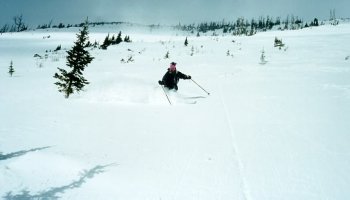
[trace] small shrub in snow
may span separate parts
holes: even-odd
[[[227,56],[235,57],[234,56],[230,51],[231,50],[227,50],[226,55]]]
[[[62,46],[61,48],[61,45],[58,45],[54,51],[56,52],[57,51],[61,50]]]
[[[194,54],[194,45],[193,47],[192,45],[191,50],[190,56],[193,56]]]
[[[131,55],[129,55],[127,62],[127,63],[132,62],[134,62],[133,56]]]
[[[169,59],[170,58],[169,53],[169,51],[167,51],[166,56],[165,54],[164,59]]]
[[[59,60],[60,60],[58,55],[51,55],[53,56],[49,56],[51,57],[51,61],[54,62],[59,62]]]
[[[129,55],[127,59],[122,58],[120,62],[123,63],[127,63],[134,62],[134,59],[132,55]]]
[[[283,44],[282,39],[278,39],[276,36],[274,42],[274,47],[278,47],[281,51],[281,48],[285,46],[285,44]]]
[[[41,59],[43,57],[38,54],[34,54],[34,56],[33,57]]]
[[[335,26],[339,24],[339,22],[336,18],[335,9],[331,9],[330,12],[330,24]]]
[[[43,63],[41,62],[37,62],[36,64],[39,68],[43,68]]]

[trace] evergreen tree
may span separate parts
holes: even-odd
[[[61,74],[55,73],[54,78],[56,78],[59,80],[55,83],[58,87],[60,92],[64,93],[66,98],[69,98],[70,94],[81,91],[85,85],[90,83],[83,77],[83,72],[85,68],[93,59],[93,58],[87,50],[85,50],[88,39],[88,22],[86,21],[79,33],[77,35],[77,40],[71,50],[67,51],[68,55],[67,57],[67,61],[66,65],[72,70],[68,72],[64,69],[58,68]]]
[[[121,34],[121,30],[118,34],[117,38],[116,39],[116,44],[118,44],[122,42],[123,40]]]
[[[260,64],[264,65],[265,64],[268,62],[265,60],[265,53],[264,48],[261,52],[260,60]]]
[[[187,36],[184,43],[185,47],[186,46],[188,45],[188,41]]]
[[[223,29],[223,33],[227,33],[228,31],[228,27],[226,25]]]
[[[277,17],[274,25],[280,25],[281,24],[281,20],[280,17]]]
[[[10,74],[11,78],[12,76],[15,71],[13,67],[13,63],[12,60],[9,67],[9,71],[7,72]]]
[[[54,51],[56,52],[62,49],[61,45],[58,45]]]
[[[59,29],[64,28],[66,26],[62,23],[61,22],[58,26]]]
[[[124,42],[126,42],[130,43],[131,41],[129,36],[125,36],[124,38]]]
[[[110,44],[109,34],[108,34],[105,39],[102,45],[101,46],[102,49],[106,50],[107,48]]]
[[[284,23],[284,29],[287,30],[289,29],[289,15],[287,15],[287,17]]]

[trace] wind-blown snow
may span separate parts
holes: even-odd
[[[107,51],[95,49],[90,51],[95,58],[84,72],[85,77],[90,83],[81,94],[74,94],[67,100],[57,90],[53,76],[58,67],[65,68],[65,50],[69,49],[75,40],[76,28],[65,31],[33,31],[0,35],[0,153],[0,196],[4,199],[174,199],[231,199],[262,200],[298,199],[313,200],[350,198],[350,135],[350,60],[346,59],[350,54],[350,23],[336,26],[328,26],[292,31],[277,31],[262,33],[249,37],[217,36],[188,37],[190,46],[184,47],[185,34],[175,32],[161,33],[154,31],[131,31],[121,33],[129,35],[133,42],[109,47]],[[190,80],[180,80],[178,93],[169,92],[170,105],[157,81],[161,79],[171,61],[178,62],[178,70],[191,75],[194,80],[210,92],[210,97]],[[108,32],[118,34],[118,29],[91,27],[90,32],[90,41],[102,41]],[[287,46],[280,50],[272,46],[275,37],[281,38]],[[259,65],[262,48],[268,62],[264,65]],[[12,59],[15,72],[12,78],[7,72]],[[121,59],[127,60],[131,55],[135,62],[121,63]],[[58,45],[62,45],[63,51],[52,52]],[[168,50],[171,59],[163,59]],[[33,54],[38,54],[44,58],[35,58]],[[193,45],[194,55],[190,56]]]

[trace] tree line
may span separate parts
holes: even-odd
[[[49,23],[45,24],[41,24],[37,26],[37,29],[41,29],[56,28],[60,29],[65,28],[76,27],[80,28],[84,26],[85,25],[84,23],[72,24],[65,24],[61,22],[59,24],[53,25],[51,20]],[[88,25],[92,27],[102,25],[116,25],[125,23],[123,22],[89,22],[89,24]]]
[[[290,17],[289,15],[283,20],[279,17],[275,18],[275,19],[269,16],[265,17],[260,17],[257,19],[252,18],[251,20],[245,19],[244,17],[240,17],[235,21],[231,22],[227,22],[224,20],[220,22],[204,22],[196,24],[183,25],[179,24],[173,28],[184,31],[197,32],[197,37],[201,33],[205,33],[209,31],[214,31],[222,30],[223,33],[229,33],[233,35],[253,35],[258,32],[262,32],[273,29],[275,26],[279,30],[294,30],[312,26],[318,26],[320,25],[317,18],[316,18],[309,23],[305,22],[297,16],[291,15]]]
[[[13,24],[5,24],[0,27],[0,33],[13,32],[21,32],[27,30],[28,30],[28,26],[24,21],[23,15],[19,15],[14,17],[13,18]],[[47,23],[43,24],[39,24],[36,28],[37,29],[41,29],[58,28],[58,29],[74,27],[81,28],[85,25],[85,23],[71,24],[65,24],[61,22],[57,24],[53,24],[53,20],[51,20]],[[102,25],[113,25],[122,24],[126,22],[89,22],[89,24],[88,25],[92,27]]]
[[[320,25],[317,18],[308,23],[304,21],[298,17],[293,15],[289,16],[289,15],[283,20],[279,17],[275,18],[268,16],[263,18],[262,16],[257,19],[251,18],[253,19],[249,20],[243,17],[239,17],[236,21],[228,22],[223,21],[219,22],[203,22],[198,24],[194,24],[196,23],[184,25],[179,24],[173,27],[175,29],[185,31],[196,32],[198,36],[200,33],[205,33],[209,31],[217,31],[221,29],[223,33],[230,33],[234,35],[253,35],[259,32],[270,30],[277,26],[277,29],[282,30],[293,30],[300,29],[312,26],[318,26]],[[11,32],[19,32],[24,31],[28,29],[28,25],[25,24],[22,15],[13,17],[14,23],[11,25],[7,24],[3,25],[0,29],[0,33]],[[48,22],[50,23],[38,25],[36,29],[58,28],[58,29],[74,27],[78,27],[80,28],[84,26],[84,23],[72,24],[65,24],[61,23],[54,25],[53,24],[52,20]],[[122,24],[126,22],[89,22],[89,26],[109,25],[113,25]],[[151,29],[156,25],[150,25]],[[331,19],[335,21],[335,17]]]
[[[14,17],[13,18],[13,22],[15,22],[11,25],[7,24],[3,25],[0,29],[0,33],[11,32],[20,32],[24,31],[28,29],[28,26],[24,23],[23,16],[24,15],[19,15]]]

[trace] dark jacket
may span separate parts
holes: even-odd
[[[178,86],[177,85],[179,81],[179,79],[191,79],[191,76],[184,74],[179,71],[171,72],[168,68],[168,70],[164,76],[163,77],[161,83],[163,85],[169,89],[173,89],[178,90]]]

